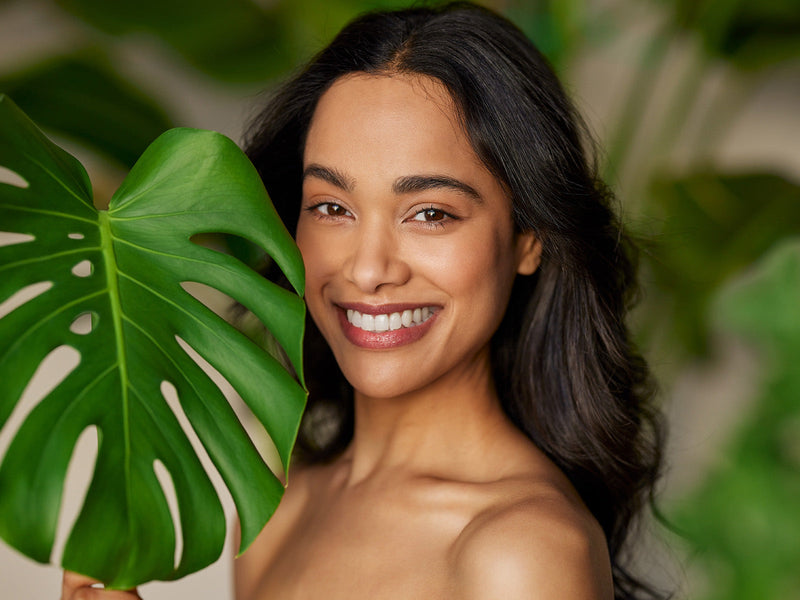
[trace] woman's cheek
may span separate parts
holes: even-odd
[[[312,217],[302,217],[298,225],[296,238],[296,242],[303,258],[307,281],[316,279],[329,268],[328,259],[335,247],[328,238],[323,227],[315,227],[314,223],[306,223]]]
[[[503,288],[511,268],[512,256],[503,240],[499,239],[497,234],[470,235],[469,230],[460,235],[447,237],[419,246],[409,255],[418,257],[416,262],[420,268],[444,288],[454,293],[461,291],[478,293],[481,288],[491,295],[498,284]]]
[[[323,284],[326,279],[326,274],[331,268],[332,261],[329,260],[330,252],[325,252],[326,243],[323,235],[318,232],[312,233],[309,226],[303,226],[302,221],[298,226],[296,241],[304,262],[306,278],[306,285],[305,298],[312,317],[316,319],[315,314],[321,305],[322,300],[321,296]]]

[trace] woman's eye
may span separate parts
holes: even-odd
[[[443,211],[438,209],[430,208],[419,212],[414,215],[413,220],[427,222],[438,222],[446,219],[449,215]]]
[[[339,217],[350,216],[350,212],[342,206],[335,203],[322,203],[315,206],[312,209],[325,216],[332,217]]]

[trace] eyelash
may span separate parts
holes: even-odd
[[[337,207],[343,210],[348,213],[351,212],[345,208],[341,205],[337,203],[333,202],[321,202],[314,205],[307,207],[306,210],[314,216],[321,219],[333,219],[337,218],[337,215],[331,215],[323,213],[319,208],[326,207]]]
[[[452,220],[457,220],[459,218],[441,209],[431,206],[430,206],[416,212],[412,220],[419,222],[430,228],[444,228],[446,222]],[[433,212],[441,214],[441,218],[434,221],[429,221],[422,219],[416,219],[416,217],[429,212]]]
[[[416,212],[410,220],[420,223],[425,227],[434,228],[444,228],[446,222],[452,220],[459,220],[459,218],[441,209],[431,206],[429,206]],[[320,209],[323,207],[337,207],[348,213],[351,213],[340,204],[333,202],[321,202],[304,209],[315,217],[321,219],[335,219],[341,216],[352,216],[350,215],[332,215],[324,213]],[[440,219],[430,221],[423,219],[417,219],[416,217],[429,212],[434,212],[442,215]]]

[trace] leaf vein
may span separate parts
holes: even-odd
[[[109,212],[115,221],[123,221],[128,222],[149,219],[154,219],[172,217],[186,217],[187,214],[198,215],[222,214],[230,218],[230,211],[222,209],[205,210],[195,209],[191,211],[184,210],[175,212],[156,213],[125,217],[116,216],[115,212],[123,207],[113,209],[109,209]],[[128,199],[125,206],[132,200]]]
[[[66,256],[94,251],[101,251],[101,247],[86,247],[45,255],[40,255],[36,257],[5,264],[0,267],[0,271],[7,270],[19,266],[33,264]]]
[[[116,241],[136,249],[153,255],[206,265],[217,267],[231,273],[236,273],[226,265],[222,265],[216,262],[186,255],[170,253],[150,248],[125,240],[117,238]],[[212,250],[206,248],[206,250],[225,256],[225,254]],[[203,248],[201,245],[197,248]]]
[[[34,157],[28,153],[25,153],[24,156],[29,159],[46,173],[51,176],[53,180],[57,182],[63,189],[85,206],[86,206],[92,210],[96,210],[92,204],[77,194],[60,179],[39,161]]]
[[[143,289],[149,292],[161,300],[165,303],[170,305],[178,310],[196,322],[196,324],[213,333],[215,333],[214,329],[210,327],[195,314],[191,311],[187,310],[181,305],[173,301],[137,279],[124,272],[119,271],[119,275],[129,280]],[[135,322],[126,316],[125,320],[130,323],[134,324]],[[202,305],[203,304],[192,297],[197,303]],[[187,293],[187,295],[192,296]]]
[[[52,216],[89,223],[96,225],[96,221],[87,218],[56,211],[17,206],[17,205],[0,204],[0,209],[12,211],[36,214],[40,214]]]

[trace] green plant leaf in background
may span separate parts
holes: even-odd
[[[701,172],[679,179],[661,179],[654,182],[651,189],[654,201],[649,211],[658,231],[658,241],[648,264],[653,281],[659,292],[657,296],[659,303],[650,305],[651,317],[662,323],[669,323],[671,334],[681,347],[694,355],[704,355],[707,351],[709,336],[708,311],[713,295],[723,283],[762,256],[777,240],[800,233],[800,186],[776,175],[761,173],[734,175],[711,172]]]
[[[104,32],[117,36],[132,33],[146,33],[154,35],[171,47],[196,68],[222,81],[235,82],[251,81],[263,82],[278,75],[290,65],[292,46],[285,23],[280,17],[279,6],[264,8],[249,0],[173,0],[166,2],[159,0],[120,0],[113,2],[102,0],[54,0],[58,6]]]
[[[63,567],[94,576],[115,588],[125,588],[156,579],[175,579],[204,567],[219,557],[225,537],[225,517],[216,491],[163,392],[167,382],[176,390],[181,408],[234,499],[242,530],[241,550],[247,547],[271,516],[284,488],[262,459],[220,390],[183,348],[180,339],[212,365],[235,388],[271,436],[286,469],[306,398],[302,385],[276,360],[182,289],[182,282],[197,282],[216,288],[249,308],[278,340],[302,383],[301,348],[305,309],[300,297],[270,283],[233,258],[190,241],[196,233],[219,232],[240,236],[265,248],[300,294],[303,289],[302,259],[271,205],[254,168],[231,140],[213,132],[179,129],[162,134],[145,152],[112,199],[108,212],[94,209],[86,170],[73,158],[51,143],[7,97],[0,96],[0,166],[17,176],[0,185],[0,230],[29,236],[33,240],[0,247],[0,303],[13,301],[21,290],[47,281],[50,288],[0,317],[0,429],[6,423],[42,360],[64,345],[80,353],[80,363],[30,411],[13,438],[0,467],[0,536],[27,556],[46,563],[51,557],[65,474],[75,443],[85,430],[95,428],[98,444],[94,476],[61,558]],[[176,565],[176,525],[153,467],[158,461],[169,471],[177,499],[183,550]],[[91,315],[90,331],[74,327],[82,315]]]
[[[725,58],[742,68],[755,69],[773,65],[787,59],[797,58],[800,54],[800,6],[797,0],[763,0],[755,3],[744,0],[662,0],[673,12],[675,24],[679,27],[697,31],[700,35],[707,51],[711,54]]]
[[[85,144],[129,169],[150,143],[163,131],[174,126],[174,122],[145,94],[120,77],[99,48],[37,64],[28,70],[0,77],[0,91],[10,96],[39,126]]]
[[[714,302],[715,327],[741,336],[758,348],[766,368],[758,398],[751,411],[723,450],[721,459],[699,488],[682,499],[670,516],[692,544],[694,551],[693,561],[705,576],[695,598],[702,600],[777,600],[800,598],[800,509],[800,370],[796,367],[800,352],[800,236],[778,244],[751,269],[725,288]]]
[[[591,9],[591,3],[584,0],[510,0],[503,3],[503,11],[506,16],[512,19],[537,46],[558,72],[567,70],[569,62],[582,47],[594,44],[607,37],[608,19],[601,11]]]

